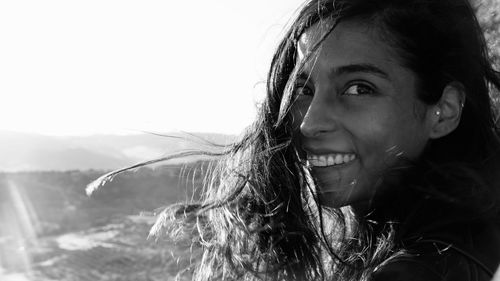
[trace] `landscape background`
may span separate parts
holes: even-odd
[[[133,1],[72,1],[78,6],[72,6],[70,1],[33,1],[30,5],[22,1],[5,1],[0,3],[0,33],[6,42],[0,46],[1,76],[0,90],[5,105],[0,112],[0,129],[60,133],[93,131],[103,122],[114,128],[144,128],[144,124],[154,123],[156,128],[184,128],[230,132],[253,120],[252,93],[260,96],[267,66],[270,56],[255,61],[255,52],[260,48],[271,55],[284,24],[273,24],[290,18],[284,10],[293,11],[300,1],[261,1],[255,7],[252,1],[242,1],[242,6],[235,5],[238,1],[198,1],[192,10],[192,2],[177,1],[179,9],[172,9],[170,2],[157,1],[158,6],[139,5]],[[209,148],[200,139],[181,133],[170,133],[164,137],[151,134],[57,137],[0,130],[0,281],[107,280],[189,280],[192,273],[191,264],[197,260],[199,253],[188,241],[178,242],[147,240],[149,229],[164,206],[197,198],[196,187],[200,185],[207,164],[206,160],[194,157],[146,167],[119,175],[91,197],[85,195],[86,185],[108,171],[184,150]],[[484,32],[498,70],[500,63],[500,0],[474,0]],[[221,134],[196,134],[215,143],[228,143],[237,137]],[[185,14],[177,11],[189,11],[193,25],[180,28],[179,22],[185,23]],[[203,35],[205,52],[198,52],[199,37],[192,34]],[[270,49],[262,44],[265,32],[272,40]],[[178,36],[184,44],[171,44]],[[500,104],[500,92],[492,96]]]
[[[196,197],[196,187],[200,185],[208,164],[206,160],[193,158],[176,161],[123,173],[97,191],[93,196],[88,197],[85,192],[86,185],[107,171],[178,151],[208,147],[200,139],[188,134],[171,134],[167,137],[146,134],[123,136],[55,137],[5,132],[1,132],[0,137],[0,166],[3,171],[0,175],[0,280],[6,281],[91,280],[174,280],[176,276],[181,280],[189,280],[192,272],[190,266],[192,260],[196,260],[198,253],[188,242],[175,244],[171,241],[147,239],[149,230],[163,207],[178,202],[184,202]],[[215,134],[197,134],[203,139],[222,144],[235,140],[234,136]]]

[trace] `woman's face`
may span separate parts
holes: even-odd
[[[292,107],[292,112],[296,126],[300,126],[300,132],[297,142],[299,144],[302,158],[306,159],[312,175],[315,179],[323,204],[334,207],[369,203],[384,172],[394,167],[403,159],[415,159],[421,154],[428,140],[434,112],[430,113],[430,108],[417,99],[417,80],[415,74],[403,66],[396,52],[377,35],[376,29],[357,21],[347,21],[339,24],[324,40],[317,50],[312,49],[328,28],[317,25],[313,26],[302,35],[298,44],[297,67],[302,66],[297,78],[293,83],[293,90],[298,96]]]

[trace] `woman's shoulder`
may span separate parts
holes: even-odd
[[[381,266],[375,271],[372,281],[388,280],[393,281],[431,281],[435,280],[446,281],[489,281],[500,262],[500,228],[493,224],[470,224],[460,225],[450,226],[446,229],[429,236],[415,240],[407,245],[408,254],[390,260]]]
[[[425,250],[421,248],[422,253],[409,255],[395,258],[383,265],[374,273],[372,281],[465,281],[484,281],[491,280],[491,276],[480,268],[470,260],[449,248],[436,247],[435,245],[428,245]]]
[[[450,263],[451,259],[456,259],[456,257],[449,257],[443,258],[441,255],[439,258],[430,256],[429,255],[425,256],[420,255],[418,256],[411,256],[399,257],[392,260],[381,266],[374,274],[371,281],[441,281],[445,280],[464,281],[475,280],[468,277],[472,274],[467,270],[468,266],[463,266],[464,261],[455,260]],[[454,276],[448,276],[447,272],[454,273],[461,278],[457,278]]]

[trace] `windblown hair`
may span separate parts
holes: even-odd
[[[365,218],[356,216],[348,207],[340,209],[327,208],[322,205],[316,193],[314,184],[294,144],[295,133],[289,112],[295,98],[287,86],[294,78],[298,38],[312,25],[323,22],[332,23],[330,33],[340,21],[355,19],[367,21],[397,51],[404,66],[413,71],[419,79],[419,99],[428,104],[436,104],[447,83],[458,82],[464,87],[466,99],[460,124],[454,132],[447,136],[431,142],[411,173],[416,175],[410,179],[422,179],[409,184],[420,192],[468,206],[479,214],[497,214],[498,202],[494,199],[486,205],[480,195],[487,192],[499,193],[480,170],[491,165],[487,160],[499,150],[495,122],[495,114],[490,95],[500,89],[500,78],[491,63],[483,34],[470,3],[466,0],[313,0],[304,5],[279,44],[272,61],[267,80],[267,96],[260,106],[257,118],[238,141],[221,153],[215,167],[207,176],[200,201],[168,207],[152,229],[152,235],[169,234],[173,236],[195,235],[195,241],[204,251],[193,278],[200,280],[368,280],[372,272],[389,260],[406,253],[394,238],[398,233],[398,227],[388,223],[374,227]],[[461,192],[456,187],[453,192],[439,187],[451,183],[468,190]],[[464,199],[470,194],[479,194],[474,204]],[[448,183],[440,185],[432,180],[445,178]],[[424,185],[434,184],[436,188],[425,188],[417,183]]]

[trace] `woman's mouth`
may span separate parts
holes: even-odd
[[[356,155],[352,153],[335,153],[316,155],[318,154],[313,154],[307,153],[307,166],[314,167],[325,167],[341,165],[346,164],[356,159]]]

